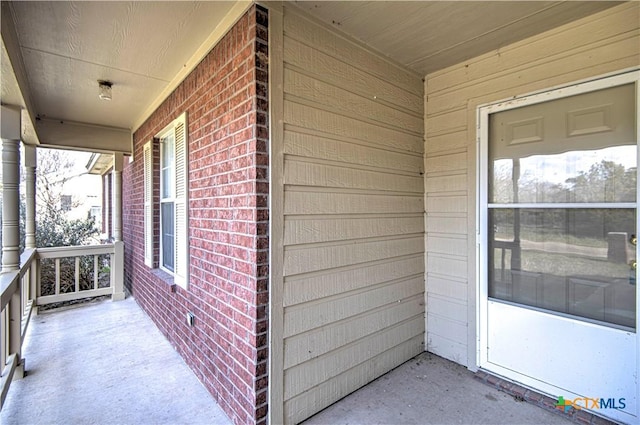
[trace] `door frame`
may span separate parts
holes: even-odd
[[[497,102],[477,106],[476,201],[476,340],[476,367],[490,369],[494,373],[497,368],[493,365],[489,365],[487,348],[489,339],[488,320],[489,301],[488,296],[488,234],[487,230],[488,216],[488,133],[489,118],[491,114],[512,109],[551,101],[571,96],[635,82],[636,92],[636,111],[640,111],[640,70],[634,69],[606,75],[560,87],[552,88],[548,90],[520,96]],[[551,386],[533,378],[504,369],[499,374],[554,397],[553,390],[557,389],[562,394],[573,395],[568,391]],[[640,323],[640,291],[636,289],[636,330],[635,334],[636,364],[636,406],[635,417],[639,417],[640,405],[638,383],[638,374],[640,370],[640,334],[638,330]],[[636,200],[636,228],[640,230],[640,198]],[[636,140],[640,142],[640,123],[636,122]],[[637,179],[637,192],[640,196],[640,179]],[[636,150],[638,157],[638,162],[640,166],[640,147]],[[636,279],[640,273],[636,270]],[[636,261],[640,256],[637,252]]]

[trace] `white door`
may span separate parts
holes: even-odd
[[[638,370],[636,237],[638,226],[637,166],[638,160],[638,82],[640,71],[612,77],[480,108],[479,269],[479,366],[543,392],[563,402],[566,409],[582,409],[626,423],[638,423]]]

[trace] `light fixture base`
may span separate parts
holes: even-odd
[[[109,101],[112,100],[112,87],[113,83],[109,81],[103,80],[98,80],[99,88],[99,97],[101,100],[105,100]]]

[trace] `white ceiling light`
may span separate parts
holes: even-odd
[[[106,101],[112,100],[112,87],[113,83],[109,81],[102,80],[98,80],[99,86],[99,98],[102,100],[108,100]]]

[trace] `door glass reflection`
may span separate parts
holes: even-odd
[[[493,163],[489,203],[547,203],[636,202],[636,145],[623,145],[588,151],[574,151],[544,155],[535,155],[519,158],[494,159]]]
[[[635,247],[630,241],[635,229],[635,209],[609,209],[599,208],[561,209],[498,208],[489,210],[489,296],[493,298],[635,329]]]

